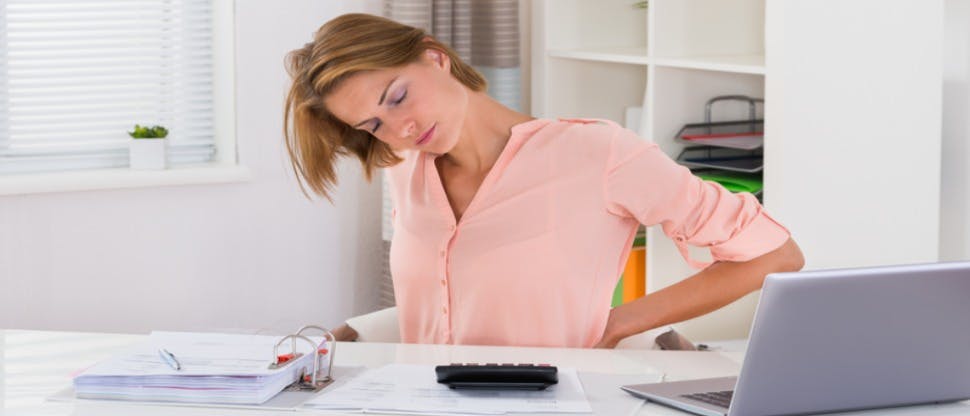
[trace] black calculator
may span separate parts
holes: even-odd
[[[438,383],[446,384],[452,389],[501,389],[524,390],[543,390],[558,382],[557,367],[546,364],[506,364],[490,363],[485,364],[473,363],[453,363],[449,365],[440,365],[435,367]]]

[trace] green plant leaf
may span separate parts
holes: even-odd
[[[152,130],[153,137],[159,138],[163,138],[167,136],[168,132],[169,131],[165,128],[161,126],[153,126],[151,130]]]
[[[168,130],[161,126],[154,126],[150,127],[137,124],[134,127],[133,131],[127,133],[133,138],[138,139],[165,138],[168,134]]]

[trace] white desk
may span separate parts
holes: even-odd
[[[70,385],[71,374],[111,355],[122,348],[140,341],[144,336],[136,335],[0,330],[0,415],[126,415],[150,416],[161,415],[300,415],[309,412],[270,411],[212,408],[132,405],[86,401],[62,403],[44,401],[47,397]],[[335,356],[335,365],[375,367],[390,363],[436,364],[455,362],[538,362],[576,368],[580,371],[624,375],[634,375],[661,371],[671,380],[735,375],[739,370],[738,354],[722,354],[714,352],[678,352],[635,350],[606,350],[496,347],[362,343],[340,343]],[[852,413],[856,415],[931,415],[935,416],[970,415],[970,402],[937,406],[926,406]],[[632,412],[638,415],[685,415],[680,412],[649,403]]]

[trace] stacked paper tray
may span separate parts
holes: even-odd
[[[689,168],[698,176],[706,180],[717,182],[733,192],[748,192],[760,197],[763,186],[762,174],[764,137],[763,132],[763,120],[751,119],[751,120],[687,124],[678,132],[676,140],[689,145],[677,156],[677,162]]]
[[[677,133],[676,140],[693,146],[700,145],[747,150],[759,149],[764,146],[763,120],[745,120],[743,121],[733,121],[687,124]]]
[[[763,153],[760,149],[752,151],[726,148],[705,147],[688,147],[681,152],[677,159],[680,164],[692,168],[710,168],[736,172],[755,173],[763,171]]]

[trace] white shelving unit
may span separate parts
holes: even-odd
[[[642,106],[647,80],[647,34],[644,29],[647,16],[646,10],[633,8],[628,1],[552,0],[548,1],[534,1],[532,9],[533,23],[533,53],[542,56],[532,61],[532,103],[535,115],[546,114],[561,117],[584,117],[605,118],[623,122],[626,107]]]
[[[764,203],[769,213],[789,228],[805,253],[809,269],[936,261],[938,256],[940,136],[942,1],[866,0],[841,4],[837,14],[830,7],[808,0],[650,0],[648,10],[633,8],[633,0],[532,0],[532,114],[541,117],[590,117],[611,119],[623,124],[626,107],[642,107],[639,134],[656,142],[673,158],[683,147],[672,139],[683,124],[703,121],[704,105],[713,96],[738,94],[765,98]],[[753,294],[714,313],[677,325],[691,337],[706,340],[746,337],[758,294]],[[647,289],[650,293],[693,274],[668,238],[656,226],[647,231]],[[718,104],[714,121],[747,119],[746,105]],[[692,250],[694,258],[710,258],[706,250]]]

